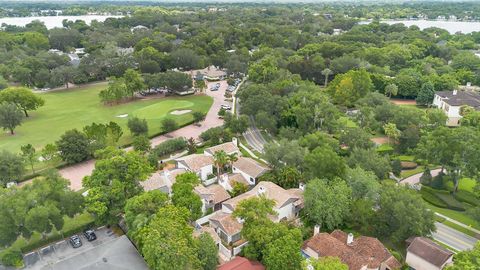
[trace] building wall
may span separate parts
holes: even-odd
[[[451,106],[446,102],[438,95],[435,95],[433,102],[433,105],[443,110],[447,116],[448,118],[447,123],[445,123],[449,126],[457,126],[459,125],[459,121],[462,117],[460,114],[460,106]]]
[[[252,176],[240,170],[234,166],[232,166],[232,169],[233,173],[240,173],[250,184],[251,185],[255,185],[256,183],[256,179]]]
[[[275,208],[275,210],[278,214],[278,220],[276,221],[279,221],[285,218],[289,220],[293,218],[294,218],[294,207],[292,203],[290,203],[280,208]]]
[[[200,170],[200,174],[199,177],[204,181],[208,179],[208,175],[213,174],[213,167],[212,165],[208,165],[204,167],[203,166]]]
[[[407,252],[406,260],[406,264],[410,266],[412,268],[418,270],[439,270],[442,268],[439,268],[436,266],[428,262],[414,254],[410,252]]]

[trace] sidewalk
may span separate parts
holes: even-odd
[[[472,227],[462,223],[458,221],[448,217],[439,213],[435,212],[435,216],[436,215],[445,219],[453,223],[469,230],[475,233],[480,235],[480,230],[478,230]]]

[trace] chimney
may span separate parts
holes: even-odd
[[[347,245],[350,245],[348,246],[352,245],[354,238],[353,234],[351,233],[349,233],[347,237]]]
[[[320,225],[315,225],[314,228],[314,236],[318,234],[320,231]]]
[[[266,188],[262,186],[260,186],[257,192],[259,196],[260,195],[261,195],[265,193],[266,192]]]
[[[457,90],[455,90],[457,89],[453,90],[453,95],[457,95]]]
[[[305,190],[305,185],[302,181],[300,184],[299,182],[299,189],[303,191]]]

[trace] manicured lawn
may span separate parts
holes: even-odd
[[[448,217],[458,221],[474,228],[478,230],[480,230],[480,224],[475,220],[469,216],[464,212],[451,210],[452,209],[440,208],[435,206],[427,202],[426,201],[428,208],[429,208],[433,211],[437,212]]]
[[[136,115],[142,118],[146,118],[148,122],[150,135],[161,133],[161,119],[167,116],[176,120],[179,125],[185,124],[193,119],[192,112],[181,115],[170,115],[171,110],[184,109],[206,113],[214,101],[208,96],[195,96],[173,97],[145,100],[140,100],[118,105],[108,106],[100,102],[98,93],[107,86],[104,82],[75,89],[38,94],[45,99],[45,105],[37,110],[30,113],[31,117],[26,119],[22,125],[16,129],[16,134],[11,136],[5,132],[0,134],[0,149],[5,149],[11,151],[19,151],[20,146],[29,143],[38,149],[42,148],[45,144],[55,142],[67,130],[75,128],[80,130],[93,122],[104,123],[111,121],[115,121],[122,127],[124,134],[120,141],[121,145],[130,142],[130,135],[126,125],[129,117]],[[129,116],[123,118],[118,116],[126,114]]]
[[[409,170],[402,170],[401,173],[401,178],[403,179],[419,173],[422,173],[424,170],[424,166],[418,166],[417,168]]]
[[[473,191],[477,182],[474,179],[470,178],[462,178],[460,181],[459,185],[458,190],[462,190],[470,192],[474,192]],[[449,190],[453,190],[454,187],[453,182],[454,181],[445,181],[444,186]]]

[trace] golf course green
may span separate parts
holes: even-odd
[[[177,121],[179,125],[187,123],[193,119],[192,113],[196,111],[207,113],[213,102],[211,97],[202,95],[139,100],[117,105],[104,105],[97,94],[108,85],[104,83],[99,83],[68,90],[55,91],[39,94],[45,101],[45,105],[37,110],[29,113],[30,117],[25,119],[21,126],[17,127],[13,136],[4,131],[0,132],[0,149],[19,153],[21,146],[29,143],[39,150],[48,143],[54,143],[67,130],[75,128],[81,130],[92,122],[103,123],[114,121],[122,127],[124,134],[119,143],[128,143],[131,138],[127,125],[128,118],[134,116],[147,119],[150,135],[161,132],[161,120],[167,116]],[[192,110],[187,113],[179,115],[169,114],[175,110]]]

